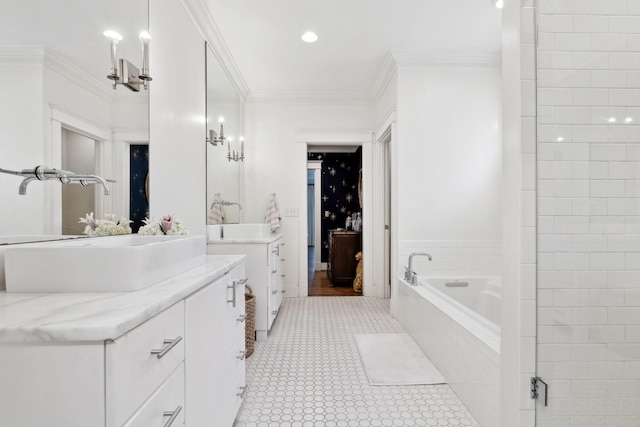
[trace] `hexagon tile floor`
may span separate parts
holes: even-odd
[[[247,392],[235,423],[235,427],[355,426],[479,426],[448,385],[392,386],[371,386],[368,382],[353,335],[360,333],[376,333],[403,332],[402,328],[389,314],[389,300],[365,297],[310,297],[306,298],[285,298],[268,340],[256,343],[253,355],[247,359]]]

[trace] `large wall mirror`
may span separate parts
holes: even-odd
[[[206,57],[206,74],[207,96],[206,108],[207,126],[207,205],[208,212],[207,219],[208,224],[223,223],[235,223],[242,222],[242,174],[244,150],[244,102],[208,44],[205,49]],[[220,137],[224,134],[224,140]]]
[[[143,59],[140,33],[148,30],[148,0],[93,2],[73,0],[23,0],[19,2],[4,2],[0,7],[0,106],[0,168],[19,171],[40,165],[100,176],[108,181],[111,191],[110,195],[105,195],[101,186],[64,185],[55,180],[30,182],[24,195],[19,195],[18,190],[22,177],[0,173],[0,235],[80,235],[84,227],[77,220],[92,211],[98,217],[110,213],[130,218],[135,216],[135,210],[143,211],[146,200],[144,185],[148,170],[148,99],[153,83],[137,92],[119,84],[115,90],[107,76],[111,71],[110,42],[103,33],[106,29],[116,31],[123,37],[117,44],[117,58],[124,58],[140,69]],[[148,73],[153,77],[153,60]]]

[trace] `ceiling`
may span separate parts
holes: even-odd
[[[390,52],[399,52],[416,56],[443,52],[455,53],[499,55],[501,42],[501,11],[493,6],[490,0],[325,0],[321,1],[297,0],[206,0],[207,6],[249,89],[251,96],[345,96],[370,97],[375,83]],[[303,42],[300,37],[307,30],[315,31],[320,39],[314,45]]]
[[[55,54],[71,62],[73,66],[89,74],[108,91],[113,83],[105,77],[110,71],[110,49],[109,42],[102,33],[108,29],[118,31],[124,38],[118,45],[118,57],[128,59],[139,67],[142,61],[141,46],[138,36],[140,31],[148,29],[148,1],[111,0],[107,2],[68,0],[22,0],[18,2],[4,1],[0,3],[0,49],[18,49],[26,52],[28,47],[45,47],[48,54]]]

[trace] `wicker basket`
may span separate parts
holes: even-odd
[[[255,336],[256,332],[255,327],[255,316],[256,296],[252,292],[250,285],[246,285],[245,300],[246,313],[245,330],[245,343],[246,357],[248,357],[252,354],[254,350]]]

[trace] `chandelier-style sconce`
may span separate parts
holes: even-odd
[[[231,146],[231,138],[228,138],[228,151],[227,158],[229,162],[232,160],[237,162],[242,161],[244,161],[245,156],[244,153],[244,138],[240,137],[241,148],[240,152],[234,149],[232,151]]]
[[[124,38],[118,33],[111,30],[103,31],[104,36],[110,40],[111,54],[111,73],[106,77],[113,81],[113,89],[115,90],[118,84],[121,84],[133,91],[139,92],[141,82],[146,91],[148,88],[148,82],[153,79],[149,74],[149,46],[151,39],[150,35],[144,31],[140,33],[139,39],[142,44],[143,58],[141,71],[129,61],[125,59],[117,59],[116,45]]]
[[[224,117],[219,117],[220,128],[220,132],[218,136],[215,130],[211,129],[209,131],[209,136],[207,140],[211,145],[216,146],[220,143],[220,145],[224,145],[224,141],[226,140],[224,133],[223,125],[224,121]]]

